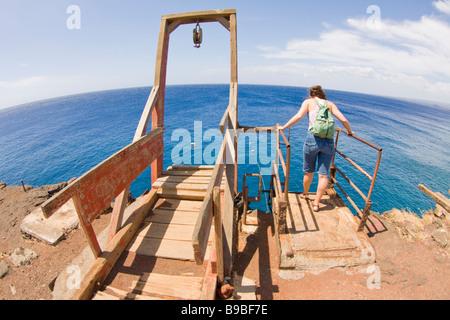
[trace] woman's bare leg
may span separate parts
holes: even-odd
[[[308,194],[310,186],[313,180],[313,177],[314,173],[306,173],[304,174],[303,183],[303,194],[306,196]]]
[[[328,185],[328,176],[326,175],[319,175],[319,180],[317,189],[316,198],[313,204],[314,206],[315,207],[319,207],[318,206],[323,195]]]

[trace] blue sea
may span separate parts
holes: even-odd
[[[21,179],[27,184],[35,187],[67,181],[73,177],[78,177],[131,142],[150,91],[150,86],[88,93],[55,98],[0,110],[0,180],[9,185],[19,185]],[[356,135],[382,148],[382,158],[372,197],[372,210],[381,213],[394,208],[407,209],[421,215],[424,210],[433,209],[436,204],[418,189],[418,184],[423,184],[435,192],[440,192],[447,196],[450,186],[450,110],[431,104],[417,103],[385,97],[355,93],[327,90],[328,99],[335,102],[350,122]],[[229,100],[229,85],[181,85],[167,87],[166,95],[164,140],[165,144],[164,167],[172,164],[182,142],[198,142],[192,146],[190,157],[177,157],[175,163],[183,159],[192,164],[211,164],[211,159],[200,159],[206,148],[211,147],[215,140],[209,140],[206,132],[215,133]],[[239,85],[239,124],[246,126],[269,126],[286,123],[298,110],[307,93],[307,88],[277,86]],[[267,172],[269,165],[267,160],[273,155],[273,136],[259,134],[257,142],[247,138],[239,147],[240,159],[238,185],[242,190],[242,178],[245,173]],[[291,156],[290,191],[302,191],[302,151],[308,123],[306,117],[290,130]],[[341,134],[338,149],[359,164],[363,169],[372,174],[375,167],[377,152],[369,147]],[[336,165],[367,194],[371,182],[350,164],[336,155]],[[132,184],[131,191],[135,198],[151,187],[149,168]],[[343,179],[339,179],[344,187],[359,206],[363,206],[363,201]],[[266,196],[263,192],[263,200],[251,206],[267,211]],[[249,178],[250,193],[256,193],[258,180]],[[270,176],[264,175],[263,188],[269,189]],[[269,147],[264,151],[262,147],[268,143]],[[198,132],[203,134],[199,141]],[[317,186],[313,183],[311,191]]]

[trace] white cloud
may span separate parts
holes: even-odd
[[[450,98],[450,41],[450,25],[446,22],[430,16],[423,16],[419,21],[406,20],[402,21],[382,20],[379,29],[368,28],[367,18],[354,18],[348,19],[346,28],[327,30],[321,33],[318,39],[291,39],[283,49],[277,48],[260,47],[261,53],[266,59],[285,59],[295,61],[303,61],[302,68],[309,69],[309,74],[314,71],[325,74],[338,74],[387,82],[397,85],[408,86],[413,90],[422,90],[422,94],[437,94]],[[286,68],[287,64],[283,64],[271,68],[290,73],[297,69],[292,64]],[[450,8],[449,2],[442,4],[437,3],[444,11],[444,5]]]
[[[36,86],[46,81],[47,77],[43,76],[33,76],[35,77],[30,77],[18,80],[12,81],[0,81],[0,88],[6,89],[11,88],[27,88]]]
[[[450,14],[450,1],[446,0],[441,0],[433,2],[433,5],[440,11],[447,14]]]

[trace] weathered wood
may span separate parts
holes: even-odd
[[[99,288],[108,275],[114,265],[132,238],[151,208],[156,202],[158,198],[156,192],[153,190],[138,201],[142,202],[132,214],[133,219],[118,232],[112,240],[108,244],[106,248],[99,257],[98,257],[89,271],[82,281],[79,289],[74,294],[71,299],[74,300],[86,300],[91,298],[93,292]]]
[[[129,186],[129,184],[119,195],[115,200],[112,213],[111,216],[111,220],[109,228],[109,231],[108,242],[112,240],[117,232],[121,227],[123,222],[123,215],[128,202]]]
[[[215,237],[216,259],[218,279],[219,283],[224,283],[224,273],[223,250],[222,227],[222,209],[220,197],[220,191],[219,187],[215,186],[213,190],[213,211],[214,223]]]
[[[180,176],[174,175],[176,176],[168,175],[163,175],[155,182],[164,187],[164,183],[177,183],[198,184],[208,184],[210,179],[210,176]],[[224,179],[222,179],[223,183]]]
[[[164,115],[165,93],[167,65],[169,42],[170,33],[168,31],[168,23],[166,19],[162,17],[157,50],[155,72],[155,78],[154,85],[159,87],[155,106],[152,112],[152,130],[164,126]],[[151,182],[153,184],[163,171],[163,155],[161,155],[151,164]]]
[[[161,209],[153,210],[151,215],[146,218],[145,222],[169,223],[172,222],[179,224],[189,224],[194,226],[199,213],[198,211],[172,211]],[[192,232],[191,235],[192,237]]]
[[[162,138],[163,128],[158,128],[121,150],[89,171],[69,185],[47,201],[41,207],[46,218],[50,217],[54,212],[71,198],[77,195],[80,201],[80,210],[81,218],[87,226],[103,211],[110,206],[111,201],[121,193],[127,185],[136,179],[152,162],[157,157],[163,153],[163,140]]]
[[[218,16],[220,17],[216,17],[216,20],[221,24],[229,31],[230,31],[230,24],[229,20],[223,17],[224,16]]]
[[[428,188],[422,184],[419,184],[418,186],[421,191],[422,191],[428,196],[450,213],[450,199],[447,199],[446,197],[439,193],[436,193],[432,191]]]
[[[164,209],[178,211],[195,211],[199,211],[202,204],[202,202],[200,201],[189,201],[185,200],[167,199],[159,199],[157,203],[152,211],[160,210]]]
[[[206,170],[193,171],[183,170],[170,170],[162,173],[161,176],[183,176],[202,177],[211,177],[211,172]]]
[[[177,224],[173,220],[168,223],[163,223],[151,222],[143,223],[137,233],[136,237],[143,237],[150,238],[174,240],[191,241],[194,225]]]
[[[190,300],[196,300],[200,299],[203,279],[202,277],[184,276],[175,276],[152,273],[142,275],[145,281],[141,280],[135,281],[131,283],[131,287],[144,293],[151,294],[155,294]]]
[[[206,191],[198,190],[190,190],[184,189],[180,190],[174,189],[162,189],[158,188],[157,191],[158,195],[163,198],[169,198],[187,200],[204,200],[206,195]]]
[[[229,120],[229,117],[230,109],[232,106],[233,105],[229,105],[226,110],[221,120],[219,125],[219,129],[222,135],[223,134],[225,133],[225,129]]]
[[[197,264],[202,264],[206,250],[207,240],[209,236],[210,228],[212,221],[213,210],[212,205],[212,192],[214,187],[220,185],[222,180],[223,174],[225,169],[225,165],[223,159],[226,148],[226,139],[223,140],[211,178],[210,182],[206,191],[205,195],[196,224],[192,238],[192,245],[193,247],[195,260]]]
[[[231,15],[236,13],[236,10],[232,9],[225,9],[221,10],[212,10],[204,11],[190,12],[175,14],[164,15],[162,18],[172,21],[178,20],[185,24],[201,22],[213,22],[217,21],[217,18],[220,17],[229,18]]]
[[[91,224],[87,222],[83,214],[82,202],[80,200],[78,195],[74,195],[73,200],[74,204],[80,223],[81,226],[88,241],[88,243],[92,251],[95,258],[98,258],[102,252],[102,251],[97,238],[94,230]]]
[[[128,185],[119,195],[115,200],[115,203],[111,217],[109,236],[108,241],[110,241],[121,227],[123,222],[123,214],[126,206],[128,202],[128,197],[130,185]],[[154,86],[151,91],[147,102],[142,113],[139,123],[134,135],[133,142],[138,140],[146,134],[148,126],[149,121],[158,96],[159,86]]]
[[[167,169],[170,170],[186,170],[195,172],[197,171],[210,170],[210,171],[214,170],[215,165],[187,165],[173,164],[172,166]]]
[[[150,118],[151,118],[152,112],[156,104],[159,92],[159,86],[154,86],[151,91],[148,99],[143,111],[137,128],[135,134],[133,141],[135,141],[147,133],[147,130]]]
[[[194,261],[194,257],[190,241],[183,241],[163,239],[159,239],[143,237],[136,237],[135,241],[131,244],[127,250],[134,253],[147,256],[151,256],[163,258],[190,261]]]

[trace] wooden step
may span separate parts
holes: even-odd
[[[144,273],[139,279],[131,280],[129,283],[128,288],[119,289],[110,285],[95,294],[93,300],[162,300],[171,299],[198,300],[201,298],[203,283],[203,277],[187,276],[179,276],[154,273]]]
[[[160,197],[165,198],[177,199],[192,200],[198,200],[202,201],[204,198],[206,194],[206,190],[185,190],[187,189],[181,190],[165,188],[157,188],[157,193]]]
[[[182,183],[203,184],[208,184],[210,180],[210,176],[195,176],[189,175],[191,176],[185,175],[187,176],[173,175],[166,175],[159,177],[156,182],[162,185],[165,183]],[[225,177],[223,177],[222,182],[226,181],[225,180]]]
[[[194,261],[192,242],[192,237],[194,229],[200,210],[201,202],[197,201],[189,201],[169,199],[160,199],[143,222],[130,244],[127,250],[134,253],[142,255],[173,259]]]
[[[142,255],[158,257],[162,258],[182,260],[190,261],[194,261],[194,257],[192,243],[191,241],[184,241],[161,239],[150,238],[144,237],[136,237],[132,243],[126,250]]]

